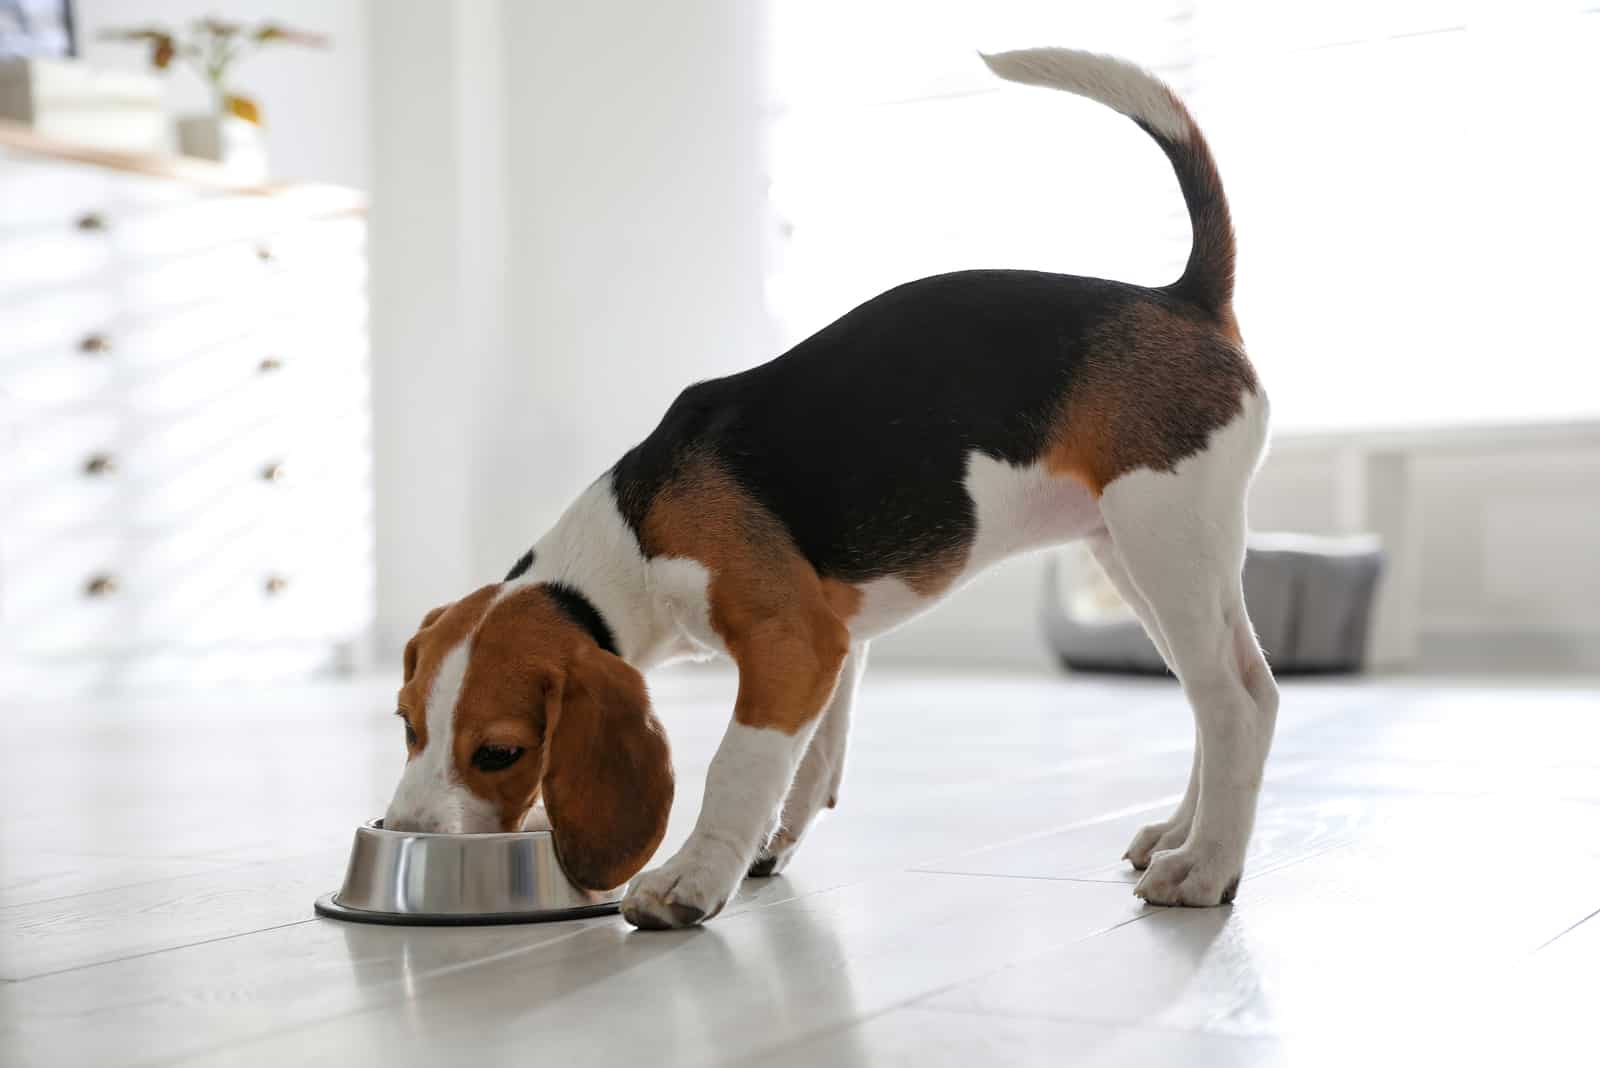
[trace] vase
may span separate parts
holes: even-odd
[[[177,124],[180,151],[185,155],[205,159],[221,164],[231,177],[252,182],[265,180],[268,172],[265,140],[262,128],[256,124],[235,116],[207,114],[181,117]]]

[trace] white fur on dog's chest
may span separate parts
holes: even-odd
[[[661,557],[649,561],[648,566],[653,592],[673,624],[673,636],[665,646],[666,659],[704,659],[727,650],[722,639],[711,625],[709,594],[711,573],[704,565],[694,559]]]

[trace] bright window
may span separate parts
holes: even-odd
[[[1600,416],[1600,345],[1592,311],[1600,283],[1600,140],[1593,136],[1600,92],[1600,6],[1580,0],[1486,4],[1444,0],[1353,0],[1324,6],[1252,0],[1158,0],[1119,4],[773,1],[773,197],[787,232],[769,297],[788,341],[797,340],[884,288],[929,273],[978,266],[1031,267],[1159,284],[1175,279],[1188,250],[1188,223],[1166,161],[1134,125],[1086,101],[995,83],[972,51],[1050,43],[1120,53],[1162,72],[1190,101],[1215,149],[1235,213],[1240,245],[1237,309],[1248,345],[1270,388],[1280,429],[1444,425]]]

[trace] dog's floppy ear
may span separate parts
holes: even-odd
[[[409,682],[415,673],[418,655],[418,639],[420,632],[426,629],[456,602],[449,602],[427,611],[417,629],[418,633],[407,642],[403,654],[403,681]]]
[[[560,691],[548,694],[542,791],[561,865],[572,882],[589,889],[607,890],[625,883],[649,861],[665,832],[674,792],[673,772],[665,732],[652,713],[642,676],[620,658],[587,643],[569,662]]]

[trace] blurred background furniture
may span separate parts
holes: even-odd
[[[373,596],[371,470],[364,197],[347,189],[316,185],[238,186],[204,163],[83,148],[0,121],[0,385],[6,421],[0,428],[0,689],[34,694],[148,684],[282,678],[352,662],[371,623]]]
[[[1249,542],[1243,581],[1245,598],[1257,636],[1276,674],[1355,672],[1367,663],[1375,594],[1385,557],[1376,536],[1323,537],[1295,534],[1257,534]],[[1049,555],[1041,614],[1047,640],[1063,665],[1075,670],[1162,674],[1167,668],[1136,617],[1118,595],[1085,549],[1074,547]]]

